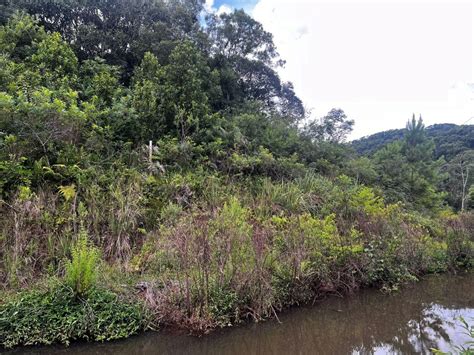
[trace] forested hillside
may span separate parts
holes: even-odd
[[[474,217],[469,211],[474,203],[473,179],[472,126],[425,129],[422,119],[408,118],[407,129],[350,144],[345,141],[355,123],[338,107],[321,118],[309,117],[290,83],[281,81],[276,69],[284,64],[270,33],[242,10],[220,15],[205,13],[200,0],[14,0],[1,4],[0,53],[0,344],[7,347],[25,344],[67,343],[74,339],[103,340],[123,338],[141,330],[172,326],[198,334],[247,320],[261,320],[288,306],[304,303],[330,293],[344,293],[371,286],[389,291],[424,274],[469,269],[473,264]]]
[[[433,139],[435,144],[435,158],[445,157],[446,160],[450,160],[458,154],[468,150],[474,150],[474,125],[437,124],[426,127],[426,133],[428,137]],[[351,142],[351,146],[360,154],[369,156],[389,143],[403,138],[407,129],[397,129],[377,133]]]
[[[474,192],[470,190],[474,183],[473,165],[474,163],[474,125],[435,124],[426,128],[426,136],[433,140],[434,146],[434,158],[440,160],[440,172],[442,175],[438,188],[446,192],[446,202],[456,209],[463,209],[467,207],[469,196],[469,190],[471,194],[470,202],[474,197]],[[351,146],[357,153],[365,156],[372,157],[383,148],[387,148],[388,145],[403,140],[407,133],[407,128],[382,132],[351,142]]]

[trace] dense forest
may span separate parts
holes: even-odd
[[[388,292],[427,273],[456,272],[473,267],[474,258],[474,173],[473,126],[424,126],[422,119],[408,117],[406,130],[385,132],[350,144],[345,141],[355,123],[338,107],[321,118],[311,117],[289,82],[282,82],[277,69],[284,65],[269,33],[242,9],[219,15],[205,12],[201,0],[2,0],[0,10],[0,346],[64,343],[77,339],[106,340],[122,338],[142,330],[175,327],[200,335],[214,328],[274,316],[279,310],[333,293],[349,293],[361,287],[378,287]]]

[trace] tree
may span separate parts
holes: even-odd
[[[291,122],[297,122],[304,118],[306,114],[302,101],[298,98],[294,90],[294,86],[291,82],[287,82],[282,84],[281,89],[279,100],[278,109],[278,113],[282,116],[287,118]]]
[[[215,73],[211,72],[205,60],[195,46],[188,41],[177,44],[170,55],[169,65],[160,65],[157,58],[151,53],[146,53],[142,62],[135,71],[132,88],[132,98],[133,106],[139,115],[142,129],[141,137],[134,133],[134,141],[139,140],[143,142],[160,138],[160,135],[170,134],[177,137],[183,142],[199,129],[199,124],[210,112],[209,97],[216,96],[220,93]]]
[[[125,117],[128,122],[124,122],[120,127],[121,135],[127,139],[136,142],[144,143],[150,140],[157,139],[160,135],[167,131],[167,122],[163,111],[164,91],[162,87],[164,84],[164,68],[160,65],[156,56],[149,52],[146,52],[141,63],[135,70],[132,82],[132,87],[130,103],[133,109],[138,115],[135,122],[134,116]],[[130,126],[131,130],[123,129]],[[128,118],[133,118],[129,122]]]
[[[451,161],[447,162],[444,166],[448,174],[448,179],[446,180],[445,189],[449,192],[449,196],[448,196],[450,204],[463,211],[468,207],[469,191],[474,179],[473,175],[474,167],[474,150],[467,150],[454,157]]]
[[[474,209],[474,186],[471,186],[468,192],[468,205],[470,209]]]
[[[316,141],[326,141],[334,143],[340,143],[344,142],[348,134],[353,130],[354,121],[347,118],[347,117],[343,110],[334,108],[329,111],[327,115],[321,118],[319,121],[315,120],[309,123],[304,129],[305,134],[313,140]]]
[[[40,1],[20,0],[6,0],[8,10],[19,9],[35,16],[47,31],[58,32],[63,36],[64,40],[72,46],[79,60],[93,59],[100,57],[106,60],[107,64],[116,65],[124,68],[124,81],[128,81],[135,67],[143,57],[144,53],[148,51],[158,54],[165,52],[170,53],[170,43],[187,38],[195,38],[200,31],[198,16],[202,9],[202,0],[175,0],[171,1],[159,0],[44,0]]]
[[[428,162],[433,159],[434,148],[434,144],[433,140],[427,137],[424,123],[421,116],[416,121],[414,113],[412,119],[407,122],[406,131],[404,138],[403,153],[406,156],[409,163],[413,163]]]
[[[49,32],[58,32],[71,47],[79,61],[102,59],[106,64],[120,68],[120,81],[128,87],[135,70],[147,52],[154,54],[162,66],[170,64],[171,53],[178,44],[187,41],[192,43],[210,65],[213,80],[222,88],[208,99],[209,105],[215,111],[242,105],[244,101],[255,100],[262,102],[269,113],[277,114],[294,123],[304,117],[304,108],[291,83],[282,83],[275,68],[283,64],[276,50],[271,34],[263,30],[263,26],[241,10],[208,18],[207,26],[203,29],[200,22],[203,6],[203,0],[44,0],[40,1],[20,0],[5,0],[4,13],[9,14],[16,10],[24,11],[38,19],[39,23]],[[5,17],[0,17],[0,21],[6,21]]]
[[[355,183],[361,183],[367,185],[372,185],[376,181],[377,177],[377,173],[374,166],[373,161],[366,157],[358,157],[350,159],[347,163],[347,169],[349,175],[355,178]]]
[[[384,192],[384,196],[387,201],[391,203],[400,202],[398,201],[408,202],[409,197],[408,192],[409,188],[406,173],[407,162],[402,152],[402,141],[397,141],[387,145],[375,153],[373,159],[376,170],[378,174],[378,182]]]
[[[402,151],[407,160],[408,166],[408,180],[410,188],[410,196],[417,197],[421,197],[425,194],[430,195],[430,191],[436,191],[442,179],[442,175],[440,173],[440,169],[442,165],[442,160],[434,160],[434,152],[435,146],[433,140],[427,137],[425,127],[421,115],[417,121],[413,115],[412,120],[407,122],[407,132],[405,136]],[[438,203],[434,201],[432,203]],[[433,193],[433,198],[435,197]]]
[[[256,100],[261,102],[268,111],[281,115],[294,124],[304,117],[305,111],[302,103],[295,93],[292,83],[282,83],[275,69],[283,65],[284,61],[280,59],[274,43],[272,34],[264,30],[262,25],[242,10],[236,10],[230,14],[212,15],[207,20],[207,32],[209,36],[211,45],[210,49],[213,67],[221,73],[221,83],[223,91],[223,98],[232,104],[240,103],[244,100]]]
[[[103,107],[107,107],[111,106],[116,98],[120,97],[123,93],[123,88],[120,84],[119,80],[120,76],[120,71],[119,67],[109,65],[101,58],[95,58],[97,59],[86,60],[82,62],[79,75],[81,79],[79,83],[79,89],[81,94],[81,98],[85,100],[93,100],[97,106]]]
[[[2,58],[12,70],[12,76],[7,76],[1,88],[1,92],[0,131],[15,137],[15,143],[21,156],[26,156],[31,160],[45,158],[47,162],[56,155],[65,145],[77,143],[82,135],[81,128],[85,125],[86,116],[80,107],[76,88],[78,69],[78,61],[68,44],[63,41],[58,33],[46,33],[29,17],[22,15],[16,15],[4,26],[0,27],[0,44]],[[9,42],[7,38],[14,39]]]
[[[238,60],[243,58],[255,60],[260,62],[267,66],[282,65],[282,61],[278,59],[279,55],[273,41],[273,37],[271,33],[265,31],[262,25],[242,10],[236,10],[231,13],[224,13],[219,16],[215,15],[211,15],[208,19],[208,32],[212,42],[212,51],[215,55],[219,55],[231,60]]]
[[[1,28],[0,35],[0,51],[3,56],[7,56],[10,60],[18,62],[23,60],[31,55],[34,51],[33,44],[43,41],[47,36],[45,30],[35,21],[31,17],[21,13],[14,13],[5,23]]]
[[[442,160],[434,160],[434,144],[432,140],[427,137],[424,125],[421,116],[417,121],[413,115],[412,120],[408,121],[406,133],[403,141],[399,141],[389,144],[377,152],[374,156],[374,160],[379,176],[379,182],[382,186],[385,192],[388,201],[401,201],[412,208],[429,212],[434,211],[440,208],[445,195],[437,191],[443,177],[440,171]]]
[[[165,81],[166,83],[164,103],[167,108],[169,118],[178,132],[178,136],[182,142],[194,131],[199,130],[199,121],[209,113],[208,96],[208,90],[212,90],[213,83],[211,77],[210,69],[204,59],[196,48],[189,42],[184,42],[176,47],[171,54],[170,58],[170,62],[165,68]]]

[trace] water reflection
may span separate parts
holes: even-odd
[[[395,295],[382,295],[379,291],[367,290],[351,297],[341,298],[331,298],[313,306],[288,311],[280,316],[281,325],[275,320],[217,332],[208,336],[200,338],[153,333],[149,333],[123,341],[101,344],[77,344],[70,347],[51,347],[19,349],[11,353],[34,354],[143,354],[385,354],[429,354],[432,347],[447,351],[451,350],[454,344],[462,344],[467,340],[457,319],[460,315],[467,319],[474,318],[474,275],[460,277],[456,276],[431,277],[424,281],[405,288],[402,292]]]

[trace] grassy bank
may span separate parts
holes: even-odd
[[[3,218],[2,260],[5,267],[2,275],[3,289],[11,292],[0,307],[0,340],[3,345],[66,343],[75,339],[110,340],[128,336],[146,328],[174,327],[196,334],[245,321],[258,321],[275,315],[279,310],[331,294],[355,292],[359,287],[377,287],[392,292],[405,282],[415,280],[421,275],[472,268],[474,260],[474,216],[470,214],[453,215],[443,212],[432,218],[404,210],[400,205],[386,204],[370,188],[355,183],[345,176],[332,180],[309,174],[290,182],[273,182],[267,178],[229,182],[223,177],[211,175],[199,179],[194,175],[173,174],[162,178],[134,176],[116,182],[99,201],[90,197],[100,186],[90,184],[67,198],[63,192],[22,193]],[[56,281],[38,287],[38,280],[52,279]],[[30,287],[30,291],[14,294],[19,287]],[[75,247],[70,263],[67,255],[71,245]],[[78,237],[73,232],[76,225],[80,232]]]

